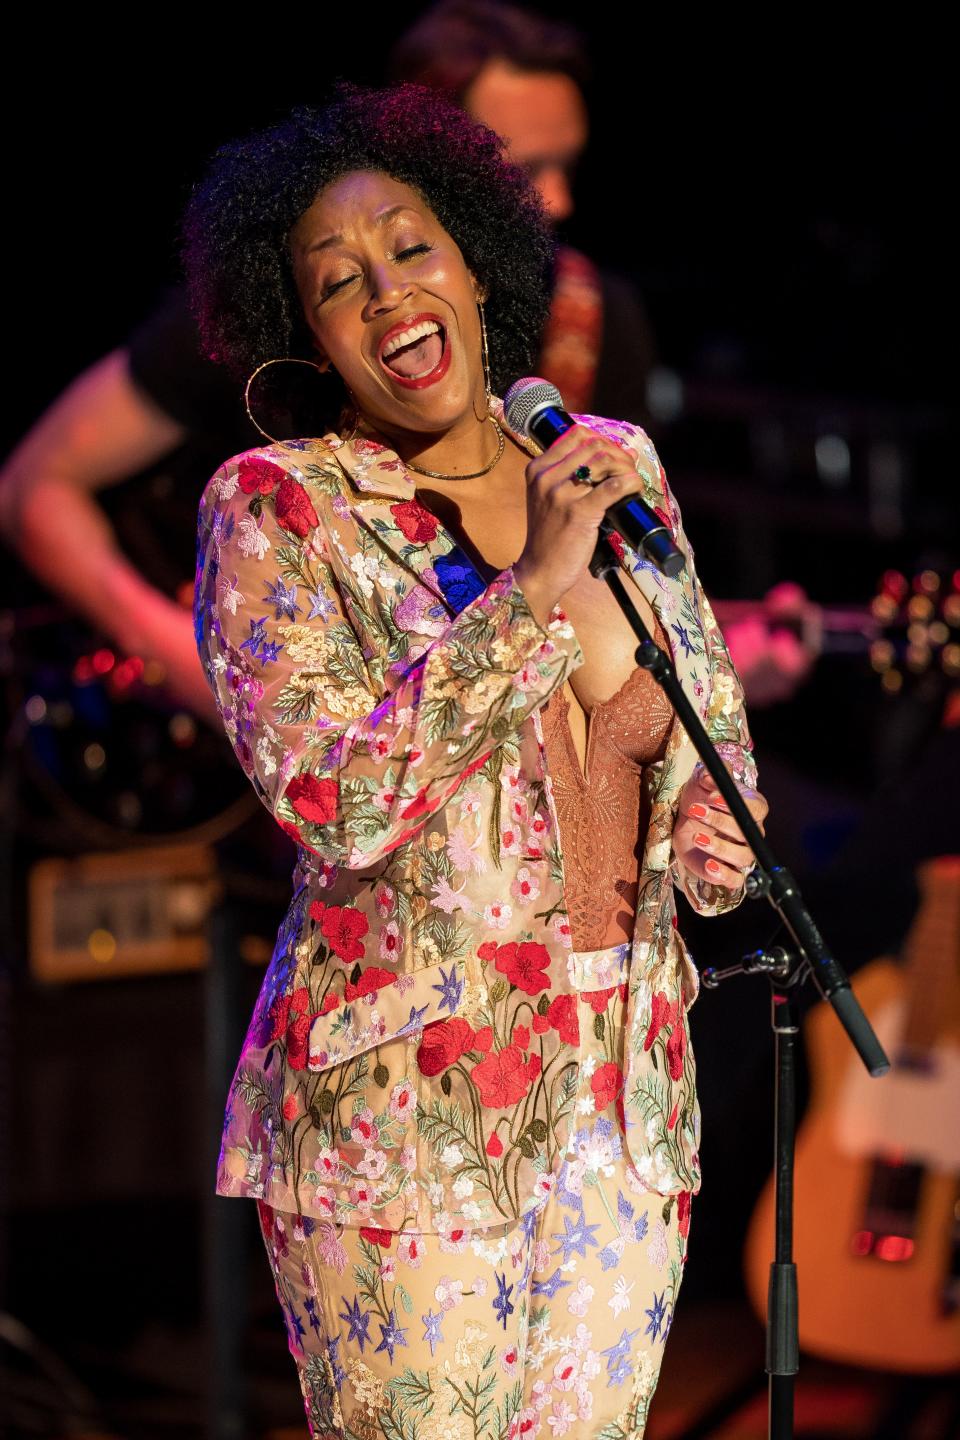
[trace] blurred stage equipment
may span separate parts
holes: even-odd
[[[797,1144],[796,1254],[805,1279],[800,1314],[800,1338],[805,1349],[839,1362],[918,1374],[960,1370],[960,854],[929,860],[918,872],[922,901],[900,958],[880,958],[854,977],[853,987],[895,1064],[881,1091],[867,1084],[825,1006],[818,1006],[805,1021],[813,1084],[811,1104]],[[757,1206],[745,1249],[748,1290],[759,1315],[765,1312],[765,1264],[773,1229],[773,1180]]]
[[[219,892],[214,853],[207,847],[170,845],[39,861],[29,876],[30,968],[33,977],[47,984],[201,968],[209,959],[208,919]]]

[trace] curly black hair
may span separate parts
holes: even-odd
[[[326,186],[351,170],[379,170],[415,189],[455,241],[484,291],[493,389],[498,393],[534,365],[547,310],[553,249],[549,221],[527,174],[506,159],[499,136],[471,119],[437,91],[409,84],[375,91],[341,83],[332,102],[322,109],[299,108],[282,124],[221,148],[191,199],[184,218],[184,261],[193,306],[205,352],[241,379],[263,361],[284,355],[311,359],[316,353],[293,279],[288,240],[293,225]],[[345,393],[325,388],[330,419],[339,412]]]

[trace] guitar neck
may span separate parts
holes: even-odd
[[[881,627],[869,608],[864,607],[817,607],[813,625],[821,654],[862,654],[867,652],[871,643],[879,636]],[[763,601],[734,599],[712,601],[713,608],[721,628],[755,617],[765,624],[772,624],[775,628],[789,630],[802,639],[809,639],[810,623],[801,618],[769,616]]]

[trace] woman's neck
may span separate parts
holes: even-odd
[[[378,421],[372,427],[387,440],[403,461],[450,478],[477,473],[496,459],[500,441],[496,426],[488,415],[470,411],[442,433],[419,433],[387,426]]]

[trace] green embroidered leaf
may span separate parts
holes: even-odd
[[[237,1089],[246,1106],[259,1115],[268,1110],[272,1111],[279,1121],[279,1097],[272,1092],[265,1083],[263,1077],[252,1072],[244,1070],[240,1072],[237,1081]]]
[[[397,1283],[396,1292],[400,1297],[401,1303],[404,1310],[408,1315],[413,1311],[413,1300],[409,1293],[402,1284]]]
[[[433,1400],[433,1391],[428,1371],[419,1372],[407,1366],[400,1375],[387,1381],[386,1389],[391,1399],[395,1398],[406,1406],[415,1410],[425,1411]],[[408,1306],[404,1306],[409,1314],[412,1300]]]
[[[421,712],[425,726],[426,739],[431,743],[447,738],[458,729],[461,715],[460,707],[455,697],[451,695],[445,695],[426,700],[421,707]]]
[[[594,1015],[593,1028],[595,1037],[602,1042],[605,1031],[605,1018],[604,1014],[599,1012]]]

